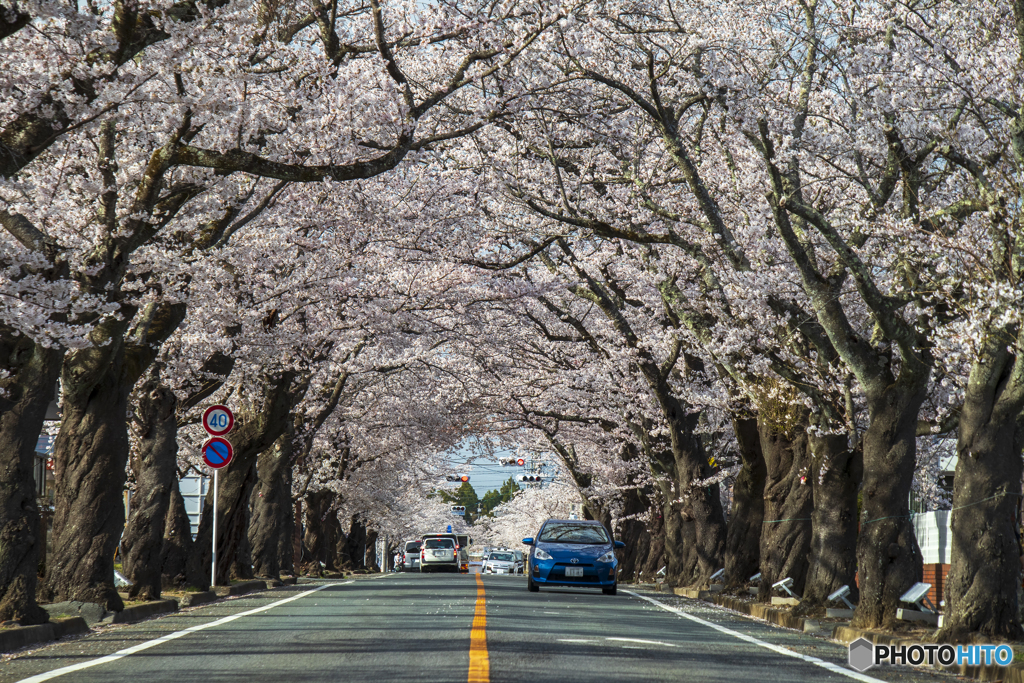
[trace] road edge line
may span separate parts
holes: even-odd
[[[195,626],[150,640],[105,656],[71,665],[22,679],[16,683],[41,683],[66,674],[111,662],[198,631],[224,624],[242,617],[262,612],[281,605],[294,601],[335,585],[345,585],[355,581],[349,581],[341,584],[326,584],[268,605],[218,619],[212,622]]]
[[[792,651],[786,648],[762,641],[753,637],[689,614],[679,609],[632,591],[621,589],[622,592],[646,601],[684,618],[745,641],[759,646],[821,667],[831,672],[845,676],[864,683],[886,683],[880,679],[856,672],[833,663],[818,658]]]

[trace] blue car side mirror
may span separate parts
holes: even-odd
[[[623,548],[625,547],[625,543],[621,541],[614,541],[614,546],[616,549]]]
[[[522,538],[522,543],[528,545],[534,545],[534,539],[532,538],[524,538],[523,540]]]

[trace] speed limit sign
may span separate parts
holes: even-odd
[[[203,427],[211,436],[222,436],[231,431],[234,423],[234,418],[232,412],[225,405],[215,405],[208,408],[203,415]]]

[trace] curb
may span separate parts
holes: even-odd
[[[820,622],[816,619],[797,617],[788,611],[776,609],[762,603],[752,603],[721,595],[712,595],[707,599],[711,602],[725,608],[755,617],[776,625],[805,632],[816,632],[820,630]]]
[[[810,619],[793,616],[790,612],[773,608],[763,603],[752,603],[721,595],[716,592],[703,589],[681,588],[673,588],[672,592],[679,596],[712,603],[724,608],[754,617],[779,626],[805,632],[819,632],[821,623],[816,619]]]
[[[4,629],[0,629],[0,653],[7,653],[33,644],[49,642],[71,635],[77,635],[91,632],[83,617],[71,617],[64,619],[54,620],[45,624]]]
[[[243,582],[229,586],[219,587],[214,587],[217,597],[224,597],[237,596],[267,590],[267,585],[265,581],[257,580],[259,581],[249,581]]]
[[[115,612],[110,623],[117,624],[133,623],[156,615],[177,611],[178,609],[178,603],[174,600],[159,600],[145,603],[127,608],[120,612]]]
[[[936,663],[929,667],[936,669],[983,681],[1002,681],[1006,683],[1024,683],[1024,665],[1013,663],[1006,667],[1001,667],[993,665],[955,665],[946,666]],[[882,644],[887,645],[916,643],[916,641],[891,635],[862,630],[846,626],[837,626],[832,632],[832,639],[841,643],[847,644],[859,638],[864,638],[875,644]],[[923,668],[928,668],[926,664]]]

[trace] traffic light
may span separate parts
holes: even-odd
[[[468,482],[471,478],[467,475],[450,475],[445,476],[446,481],[453,482]]]
[[[453,505],[449,507],[452,514],[461,515],[465,515],[466,511],[466,507],[459,505]]]
[[[524,482],[541,482],[543,478],[539,475],[519,475],[519,481]]]

